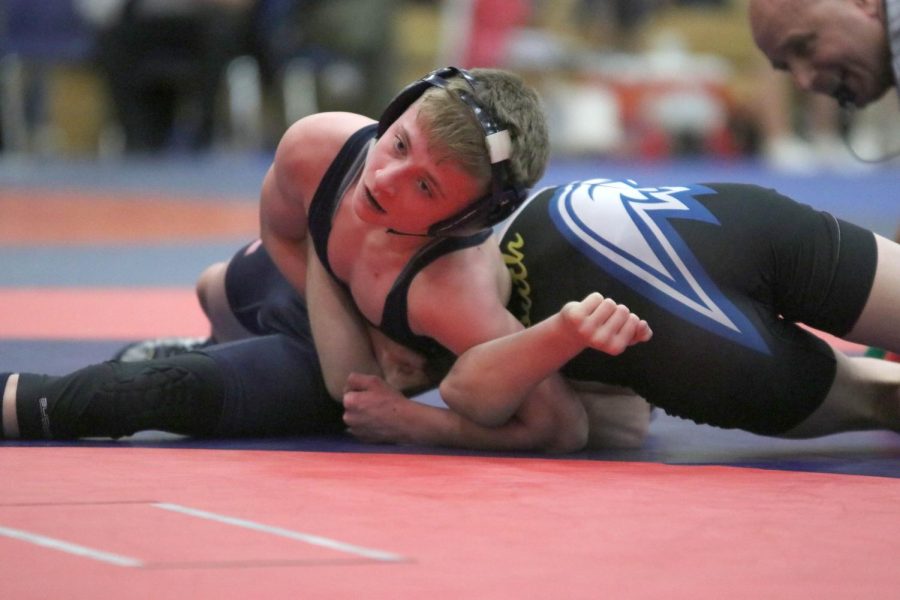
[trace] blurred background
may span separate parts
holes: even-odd
[[[556,157],[600,157],[646,161],[691,158],[758,161],[783,172],[852,171],[863,168],[847,151],[840,135],[847,135],[862,155],[876,156],[891,149],[891,140],[899,140],[896,93],[861,114],[850,128],[840,122],[833,101],[798,93],[784,74],[773,71],[752,43],[742,0],[0,0],[0,151],[5,158],[41,157],[110,161],[132,157],[271,152],[287,125],[308,113],[327,110],[349,110],[376,117],[398,88],[439,65],[496,66],[519,71],[545,95]]]

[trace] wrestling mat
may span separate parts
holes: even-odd
[[[900,436],[882,432],[844,434],[811,441],[783,441],[705,427],[659,414],[644,449],[628,451],[585,452],[568,456],[506,455],[362,444],[346,436],[202,442],[150,431],[121,441],[95,440],[72,443],[0,443],[0,582],[3,598],[419,598],[778,598],[895,598],[900,581],[894,562],[900,549]],[[268,158],[237,163],[216,159],[160,164],[0,164],[0,369],[62,373],[106,358],[125,341],[160,335],[204,335],[206,330],[191,287],[204,266],[227,257],[256,233],[255,198]],[[553,165],[546,183],[591,176],[634,178],[649,185],[726,180],[761,182],[889,236],[900,221],[900,206],[893,200],[900,174],[891,170],[803,179],[778,177],[753,165],[669,164],[652,167],[567,161]]]

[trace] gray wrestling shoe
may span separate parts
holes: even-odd
[[[113,356],[112,360],[120,362],[136,362],[175,356],[214,344],[210,337],[165,337],[141,341],[130,344],[122,348]]]

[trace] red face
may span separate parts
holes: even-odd
[[[467,173],[454,161],[429,152],[427,132],[418,116],[418,101],[404,112],[377,141],[370,151],[352,200],[354,211],[362,220],[404,233],[426,233],[430,226],[461,211],[484,193],[486,186]]]

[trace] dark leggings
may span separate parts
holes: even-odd
[[[133,363],[108,362],[84,368],[63,377],[20,373],[16,396],[16,411],[20,439],[69,439],[87,437],[123,437],[145,430],[157,430],[199,437],[227,438],[277,436],[337,432],[343,429],[341,405],[330,399],[325,390],[314,351],[285,336],[273,335],[210,347],[201,354],[196,352],[162,359]]]
[[[133,363],[107,362],[87,367],[64,376],[52,376],[23,373],[19,375],[16,397],[16,412],[20,437],[24,439],[67,439],[83,437],[122,437],[142,430],[153,429],[200,436],[213,434],[222,409],[223,381],[216,363],[208,357],[195,354],[185,354],[165,359]]]

